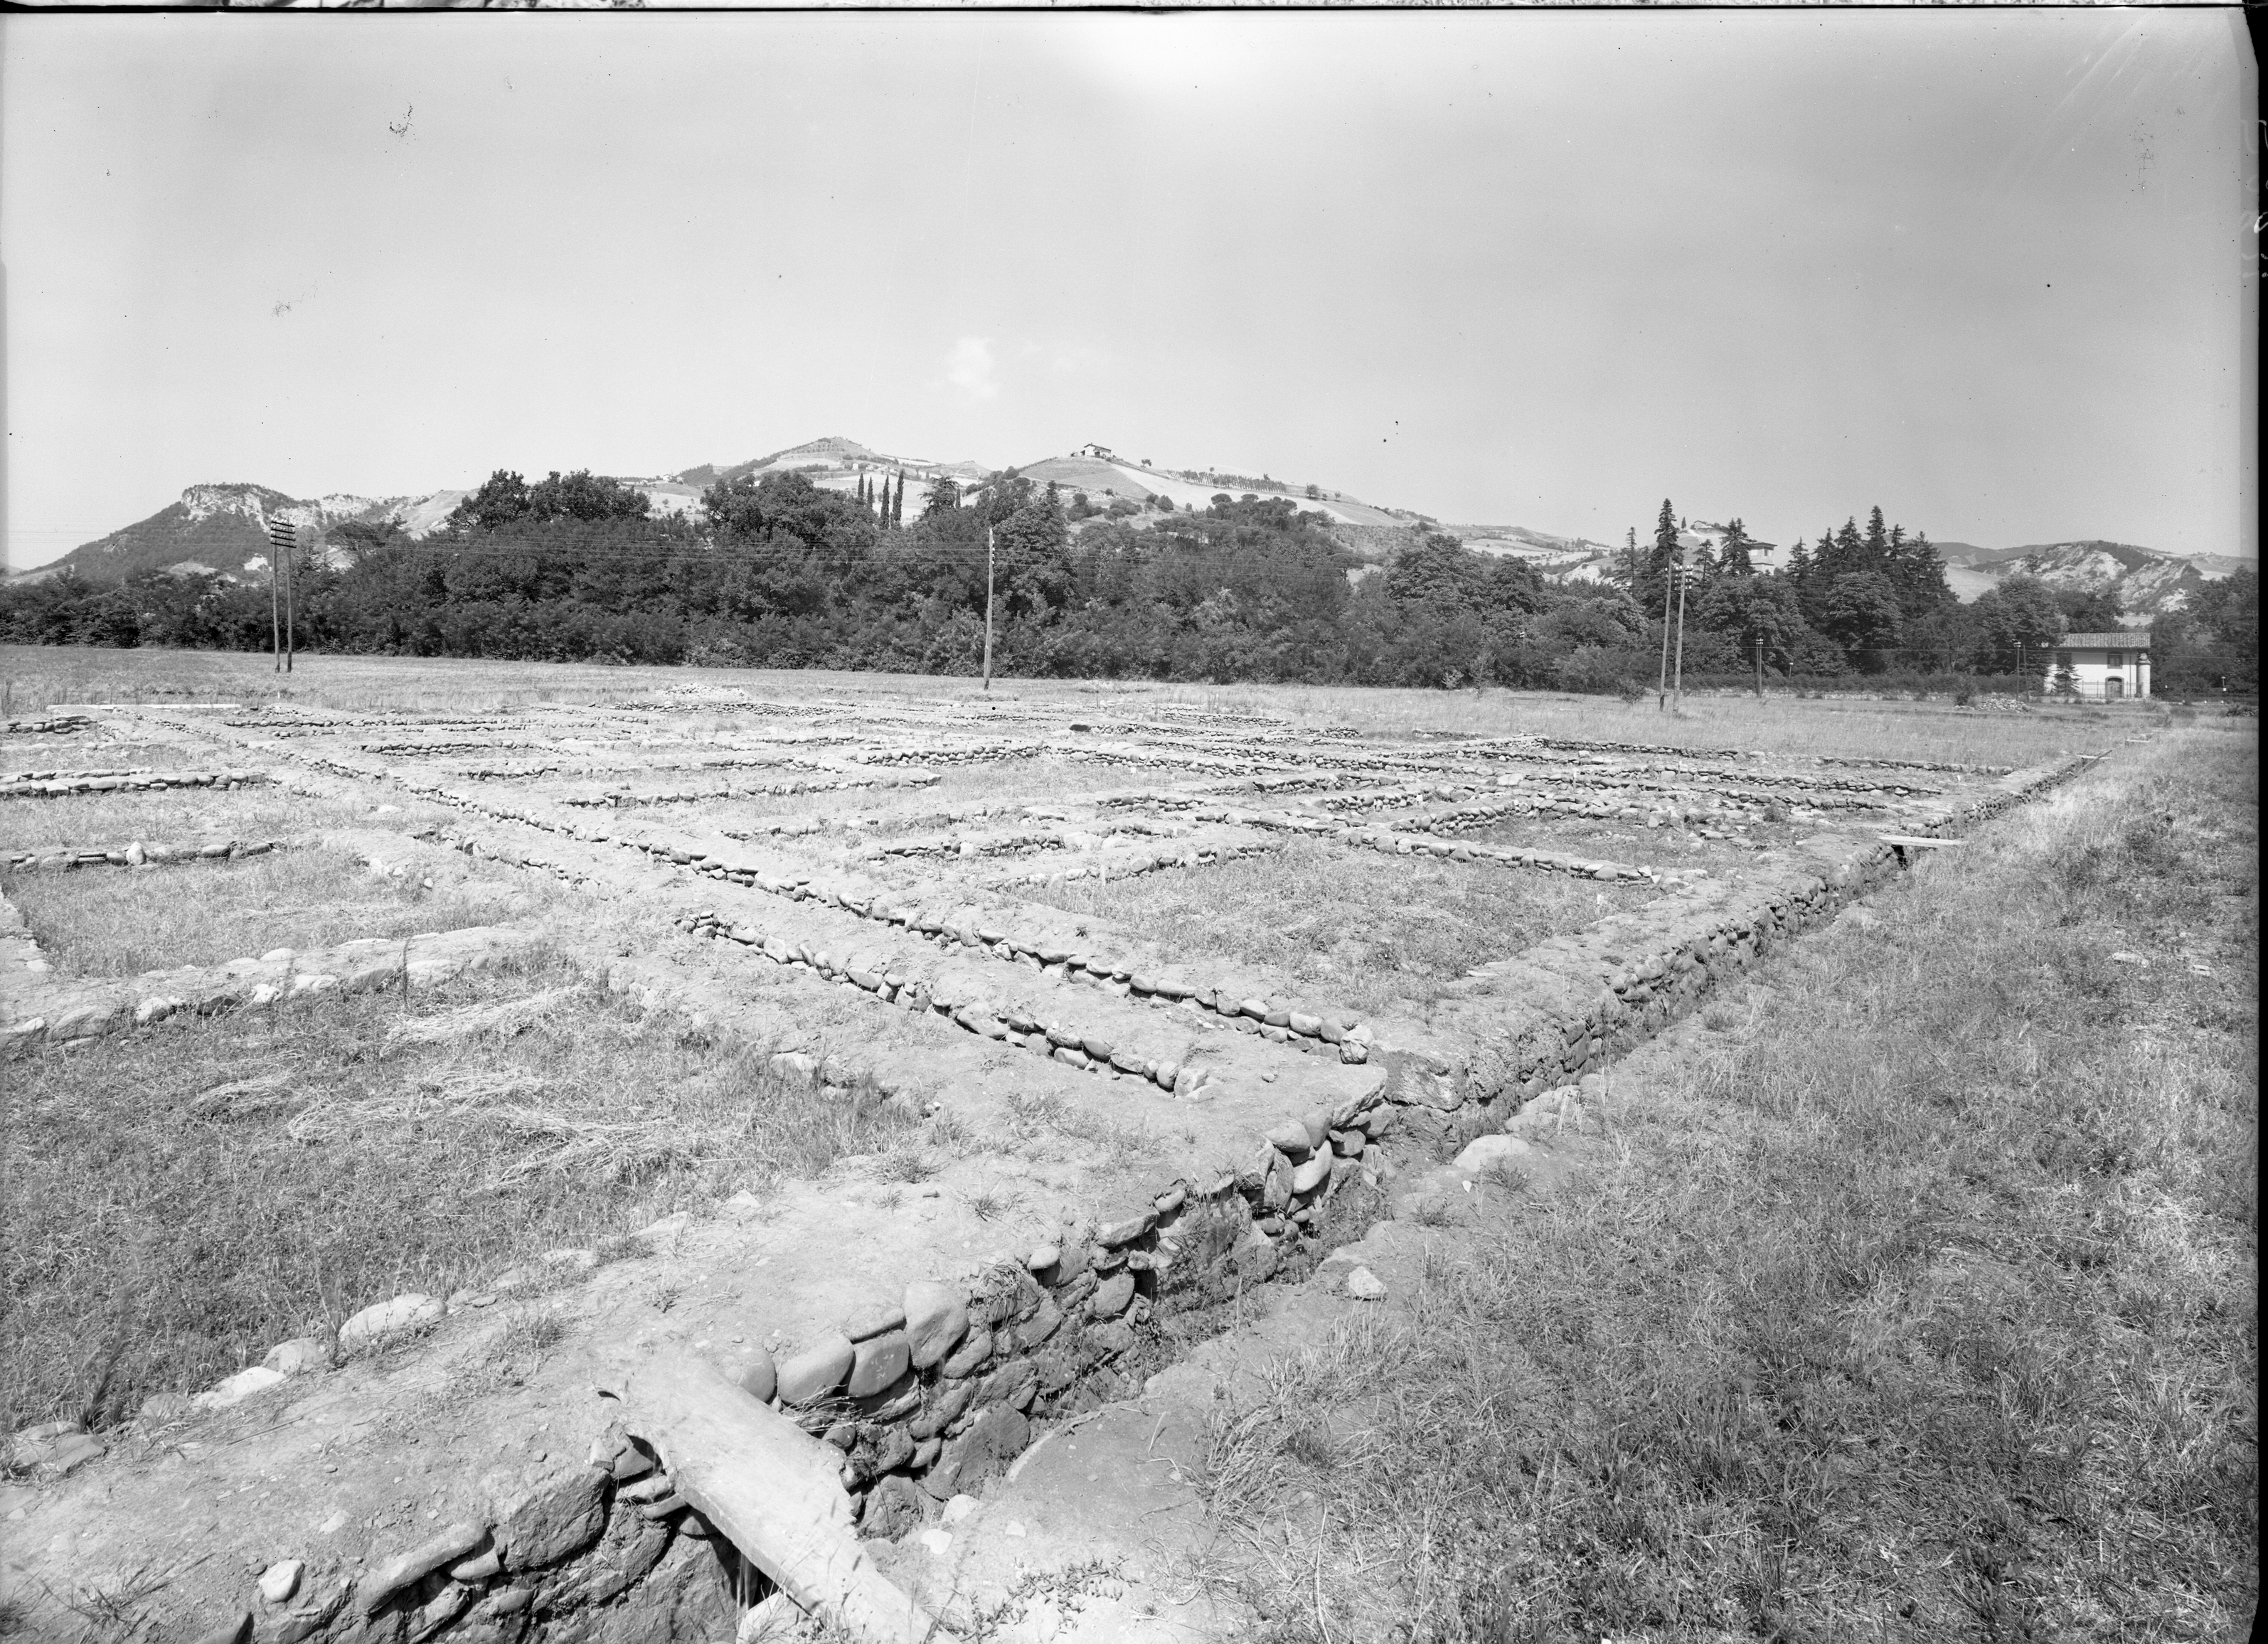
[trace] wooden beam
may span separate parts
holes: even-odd
[[[1878,835],[1879,841],[1901,848],[1933,848],[1962,846],[1965,841],[1940,838],[1890,835]]]
[[[909,1596],[880,1574],[855,1536],[841,1474],[843,1455],[758,1401],[711,1366],[668,1355],[641,1366],[622,1388],[624,1428],[655,1447],[678,1492],[806,1612],[825,1617],[863,1644],[913,1644],[952,1637]]]

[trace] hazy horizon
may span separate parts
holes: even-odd
[[[1993,548],[2094,537],[2182,554],[2257,554],[2254,69],[2240,21],[2220,11],[1876,11],[1046,15],[14,15],[0,21],[0,246],[6,247],[7,561],[29,569],[158,510],[194,483],[253,481],[298,495],[425,494],[509,468],[649,475],[747,459],[836,433],[895,454],[1024,464],[1094,440],[1164,466],[1264,473],[1436,517],[1617,541],[1661,503],[1785,543],[1877,505],[1911,530]]]

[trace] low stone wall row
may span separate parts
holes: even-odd
[[[1264,1280],[1340,1190],[1385,1175],[1381,1141],[1400,1127],[1458,1146],[1566,1099],[1570,1083],[1617,1046],[1652,1033],[1784,936],[1824,918],[1895,867],[1886,846],[1853,851],[1825,874],[1794,876],[1730,907],[1697,914],[1611,977],[1595,1012],[1549,1057],[1533,1036],[1476,1046],[1469,1067],[1394,1053],[1375,1086],[1327,1110],[1292,1116],[1268,1132],[1248,1166],[1203,1182],[1179,1178],[1125,1213],[1074,1225],[1021,1257],[983,1268],[968,1286],[919,1281],[778,1355],[754,1347],[726,1366],[743,1390],[840,1452],[840,1479],[865,1533],[894,1537],[1022,1451],[1036,1422],[1074,1413],[1134,1391],[1114,1366],[1138,1345],[1161,1287],[1204,1222],[1226,1217],[1228,1237],[1205,1235],[1248,1279]],[[349,1636],[409,1644],[448,1635],[452,1644],[515,1644],[540,1624],[546,1640],[664,1640],[688,1623],[718,1631],[737,1607],[733,1579],[747,1564],[656,1464],[658,1446],[618,1426],[603,1435],[585,1462],[498,1496],[482,1522],[457,1523],[284,1611],[284,1644],[328,1644]],[[1965,808],[1951,819],[1972,824],[2085,766],[2075,760]],[[263,1589],[291,1604],[298,1571],[279,1564],[262,1574]],[[673,1559],[711,1572],[698,1598],[681,1574],[657,1578]],[[240,1642],[253,1628],[248,1610],[212,1635]]]
[[[12,871],[64,871],[100,866],[129,867],[181,863],[196,861],[239,860],[288,848],[287,841],[272,840],[257,841],[222,840],[194,845],[131,841],[121,848],[19,853],[0,857],[0,867]]]
[[[1161,823],[1134,816],[1098,821],[1090,826],[1073,822],[1065,810],[1040,804],[998,807],[998,811],[1050,826],[1035,828],[902,835],[873,842],[858,853],[870,861],[897,857],[964,858],[1035,850],[1091,850],[1112,834],[1135,834],[1163,839],[1187,838],[1190,830],[1177,823]]]
[[[555,802],[573,808],[615,809],[719,800],[785,796],[877,788],[923,788],[940,780],[935,773],[921,772],[867,777],[849,776],[828,779],[799,779],[772,782],[731,782],[713,789],[562,796]]]
[[[1512,1021],[1500,1031],[1478,1022],[1469,1034],[1468,1097],[1484,1103],[1534,1097],[1594,1067],[1612,1052],[1651,1036],[1682,1013],[1698,994],[1746,965],[1779,940],[1839,911],[1841,906],[1899,870],[1901,855],[1889,843],[1872,840],[1844,848],[1839,861],[1826,873],[1799,870],[1762,879],[1727,906],[1711,908],[1668,899],[1607,923],[1638,932],[1644,956],[1620,965],[1590,1002],[1540,1020]],[[2048,767],[2014,774],[1992,791],[1949,811],[1937,827],[1966,829],[2088,767],[2095,756],[2080,756]],[[1479,978],[1519,970],[1525,955],[1480,968]]]
[[[1146,1056],[1136,1049],[1053,1017],[1043,1018],[1026,1004],[1002,1002],[858,953],[843,953],[762,931],[747,922],[728,924],[710,913],[683,920],[680,927],[693,934],[734,943],[777,965],[803,968],[918,1014],[935,1013],[972,1034],[1045,1056],[1082,1071],[1139,1077],[1179,1097],[1201,1097],[1207,1074],[1168,1056]],[[1267,1001],[1189,992],[1173,981],[1087,972],[1113,994],[1212,1012],[1278,1042],[1318,1052],[1335,1046],[1338,1061],[1357,1065],[1367,1061],[1373,1039],[1369,1027],[1342,1016],[1327,1017],[1289,1010]],[[1041,965],[1050,980],[1067,980],[1073,955]]]
[[[1221,821],[1256,828],[1292,833],[1395,855],[1429,854],[1551,872],[1608,882],[1649,882],[1655,877],[1651,870],[1615,862],[1524,848],[1450,845],[1422,834],[1362,826],[1331,818],[1309,817],[1290,813],[1255,811],[1226,807],[1198,808],[1194,813],[1200,821]]]
[[[1609,778],[1624,777],[1634,780],[1653,776],[1683,777],[1691,782],[1716,784],[1729,782],[1810,794],[1889,795],[1903,797],[1944,797],[1944,789],[1914,783],[1761,771],[1731,773],[1709,766],[1676,763],[1659,763],[1603,767],[1597,774]],[[1537,773],[1531,781],[1582,780],[1586,778],[1558,778]]]
[[[1263,1281],[1350,1182],[1383,1178],[1383,1144],[1399,1127],[1460,1146],[1510,1105],[1458,1070],[1436,1064],[1383,1069],[1377,1086],[1329,1110],[1291,1117],[1268,1132],[1247,1166],[1202,1183],[1178,1178],[1125,1216],[1071,1227],[1017,1259],[994,1264],[965,1287],[924,1281],[777,1354],[752,1347],[724,1367],[746,1391],[835,1449],[853,1518],[868,1535],[896,1536],[1022,1452],[1038,1424],[1134,1391],[1113,1367],[1140,1342],[1161,1285],[1187,1251],[1196,1216],[1227,1218],[1233,1263],[1248,1281]],[[555,1629],[587,1611],[606,1616],[608,1637],[664,1639],[682,1595],[670,1587],[651,1596],[638,1588],[677,1537],[707,1545],[718,1533],[655,1467],[655,1448],[617,1428],[603,1437],[588,1460],[495,1503],[483,1520],[456,1524],[295,1605],[296,1644],[323,1644],[344,1637],[514,1640],[538,1622]],[[1693,1002],[1712,980],[1761,948],[1728,945],[1700,960],[1685,948],[1648,956],[1613,979],[1616,995],[1650,1030]],[[1881,865],[1869,852],[1854,870],[1824,877],[1781,900],[1783,929],[1829,914]],[[1547,1105],[1606,1053],[1614,1037],[1602,1026],[1565,1046],[1535,1105]],[[780,1057],[777,1070],[847,1081],[848,1068]]]
[[[68,769],[30,769],[0,774],[0,785],[44,782],[58,780],[73,781],[144,774],[144,767],[83,767]]]
[[[794,900],[813,899],[865,919],[904,928],[949,950],[956,946],[1011,964],[1021,964],[1055,980],[1083,980],[1100,983],[1118,994],[1159,998],[1171,1004],[1189,1002],[1227,1017],[1258,1021],[1268,1028],[1338,1044],[1342,1030],[1351,1034],[1361,1025],[1336,1012],[1301,1011],[1189,980],[1176,972],[1143,972],[1108,957],[1081,950],[1056,937],[1013,932],[951,909],[942,910],[885,892],[873,893],[828,884],[803,875],[780,875],[725,855],[697,855],[687,848],[647,848],[702,874]]]
[[[1923,760],[1828,756],[1793,756],[1755,751],[1699,748],[1546,737],[1535,739],[1543,747],[1558,750],[1654,756],[1697,760],[1740,760],[1811,761],[1828,767],[1900,769],[1999,778],[2016,774],[2013,767]]]
[[[2013,767],[1986,765],[1874,758],[1868,759],[1821,755],[1815,757],[1817,764],[1831,767],[1899,769],[1998,778],[2013,774]]]
[[[1470,801],[1406,824],[1412,831],[1437,833],[1462,832],[1513,819],[1646,821],[1651,817],[1684,820],[1689,813],[1744,820],[1773,819],[1774,811],[1788,817],[1815,813],[1813,805],[1793,806],[1769,797],[1761,801],[1736,799],[1712,811],[1677,803],[1675,790],[1656,786],[1637,788],[1639,792],[1665,796],[1642,804],[1629,803],[1614,794],[1523,793],[1498,799]],[[1879,808],[1846,801],[1825,807],[1840,810],[1874,810]]]
[[[154,1025],[177,1015],[205,1015],[265,1006],[332,992],[357,993],[429,986],[498,962],[534,942],[531,934],[512,927],[478,927],[403,939],[368,938],[298,954],[288,949],[210,967],[188,967],[109,982],[55,983],[31,997],[11,1000],[11,1009],[37,1011],[0,1025],[0,1049],[17,1053],[40,1043],[63,1044]]]
[[[233,789],[269,782],[271,778],[264,771],[225,769],[217,771],[134,772],[97,775],[61,772],[41,778],[0,782],[0,798],[52,797],[99,792],[156,790],[177,788],[206,787]]]
[[[987,763],[1036,758],[1057,751],[1044,743],[1002,742],[955,748],[918,745],[906,747],[862,750],[850,756],[858,763],[880,766],[915,764],[928,766]]]
[[[356,744],[357,752],[386,757],[411,756],[433,756],[490,753],[503,751],[553,753],[566,752],[554,743],[531,740],[500,740],[492,738],[475,741],[378,742]]]
[[[0,725],[0,735],[67,734],[94,729],[96,721],[84,716],[67,715],[38,719],[10,720]]]
[[[1312,1038],[1334,1044],[1362,1025],[1335,1012],[1307,1011],[1181,981],[1178,978],[1138,976],[1130,967],[1096,959],[1043,937],[1015,939],[949,914],[933,914],[890,894],[823,885],[803,875],[784,876],[731,857],[648,840],[615,839],[606,832],[563,825],[512,808],[485,804],[444,788],[397,777],[411,792],[457,809],[654,855],[703,874],[793,899],[814,899],[858,916],[905,927],[935,941],[1053,972],[1053,980],[1067,980],[1074,970],[1122,994],[1140,991],[1173,1000],[1189,999],[1240,1022],[1256,1020],[1248,1005],[1259,1005],[1258,1030],[1290,1042],[1303,1035],[1294,1022],[1316,1022]],[[503,855],[515,865],[548,870],[578,884],[584,876],[540,857],[515,851]],[[474,855],[499,855],[487,842],[453,835],[442,841]],[[311,762],[368,781],[372,774],[315,756]],[[1537,853],[1505,853],[1509,856],[1538,857]],[[1627,870],[1631,876],[1644,879],[1643,870]],[[1585,870],[1612,865],[1583,863]]]
[[[1130,845],[1113,850],[1082,853],[1080,859],[1068,865],[1005,873],[979,881],[987,889],[1003,892],[1078,882],[1091,877],[1103,881],[1114,877],[1133,877],[1154,872],[1180,870],[1274,853],[1279,847],[1272,840],[1241,843],[1215,840],[1200,847],[1154,848]]]

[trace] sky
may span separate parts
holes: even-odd
[[[5,282],[5,527],[10,565],[23,569],[158,510],[193,483],[252,480],[295,495],[425,494],[507,469],[652,475],[843,434],[894,455],[1028,463],[1094,440],[1164,466],[1268,474],[1439,517],[1618,540],[1662,503],[1783,543],[1878,506],[1911,530],[1992,547],[2097,536],[2185,554],[2257,554],[2256,68],[2233,12],[1935,9],[1886,11],[1047,14],[267,13],[0,18],[0,261]]]

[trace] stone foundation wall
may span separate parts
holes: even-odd
[[[99,773],[59,771],[21,774],[0,782],[0,799],[55,797],[92,793],[158,790],[178,788],[207,787],[232,789],[271,781],[266,771],[225,769],[215,771],[144,771]]]
[[[194,845],[134,840],[112,848],[28,852],[0,856],[0,869],[14,871],[63,871],[103,866],[127,867],[179,864],[202,860],[239,860],[289,848],[287,840],[210,840]]]
[[[1647,940],[1614,970],[1591,1002],[1562,1012],[1469,1001],[1464,1060],[1380,1045],[1377,1083],[1327,1109],[1291,1114],[1268,1132],[1245,1165],[1206,1180],[1175,1178],[1125,1214],[1065,1228],[1049,1243],[984,1268],[966,1286],[923,1281],[778,1355],[753,1347],[725,1367],[745,1390],[840,1452],[840,1477],[863,1533],[895,1537],[1015,1457],[1040,1425],[1134,1391],[1121,1369],[1153,1326],[1161,1288],[1179,1262],[1227,1251],[1240,1273],[1261,1282],[1285,1259],[1310,1255],[1333,1197],[1388,1173],[1385,1143],[1400,1135],[1442,1150],[1502,1128],[1523,1109],[1564,1107],[1569,1085],[1618,1050],[1653,1034],[1786,938],[1818,923],[1897,870],[1890,846],[1851,849],[1823,872],[1795,872],[1713,907],[1670,898],[1643,910]],[[748,1566],[656,1468],[657,1445],[618,1427],[603,1435],[585,1462],[496,1491],[485,1520],[451,1525],[361,1575],[225,1621],[208,1639],[278,1644],[362,1640],[413,1644],[444,1636],[456,1644],[623,1644],[716,1635],[761,1589]],[[2088,764],[2080,760],[2016,776],[1948,820],[1970,826]],[[786,1063],[813,1080],[847,1078],[849,1068]],[[297,1575],[269,1571],[280,1589]]]

